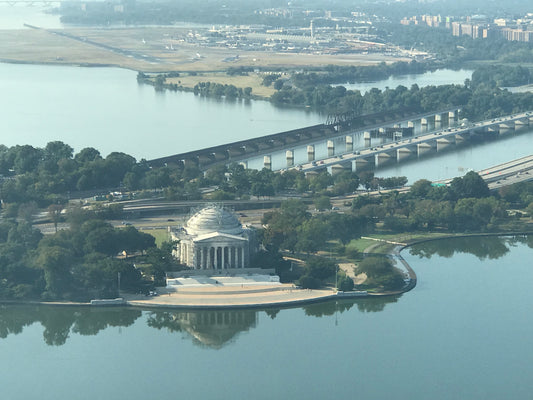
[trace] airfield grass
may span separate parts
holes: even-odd
[[[309,66],[342,65],[371,65],[383,62],[401,61],[406,59],[380,54],[317,54],[279,53],[267,51],[243,51],[221,47],[205,47],[194,44],[180,42],[172,39],[178,28],[148,27],[150,28],[121,28],[111,29],[89,28],[69,28],[62,31],[81,38],[76,40],[43,30],[30,29],[6,30],[1,31],[3,39],[0,43],[0,53],[2,61],[9,61],[42,64],[47,63],[73,65],[81,64],[88,65],[105,64],[145,72],[179,71],[184,72],[222,72],[231,67],[247,66],[265,69],[298,68]],[[157,63],[125,56],[87,42],[85,40],[112,47],[134,51],[142,55],[157,57],[162,61]],[[240,57],[231,62],[225,62],[227,58],[236,56]],[[254,86],[249,82],[238,87]],[[259,86],[255,94],[260,95]],[[201,57],[196,57],[197,53],[201,53]]]

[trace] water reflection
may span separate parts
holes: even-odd
[[[38,306],[10,306],[0,306],[0,338],[21,334],[24,329],[38,322],[43,328],[42,336],[45,343],[51,346],[60,346],[66,343],[72,334],[87,336],[94,335],[110,327],[130,327],[144,314],[140,309],[124,308],[56,307]],[[213,349],[219,349],[237,340],[240,333],[249,331],[257,327],[260,314],[264,312],[271,319],[276,319],[283,309],[268,309],[266,310],[209,310],[187,311],[157,311],[145,312],[146,320],[149,327],[174,333],[180,333],[182,337],[191,339],[195,345]],[[510,252],[511,248],[521,244],[533,249],[533,236],[508,236],[502,237],[491,236],[487,237],[464,237],[426,242],[410,248],[409,252],[422,258],[430,258],[434,255],[450,258],[457,253],[471,254],[482,260],[500,258]],[[305,315],[311,317],[328,317],[355,309],[363,313],[383,311],[388,303],[396,303],[401,296],[363,298],[311,304],[301,308]]]
[[[211,310],[209,311],[173,312],[155,312],[151,313],[148,319],[148,325],[155,328],[160,329],[166,328],[169,332],[187,332],[192,338],[195,344],[212,348],[219,349],[236,339],[238,334],[249,330],[257,326],[258,311],[248,310],[225,310],[219,311]]]
[[[358,311],[363,312],[382,312],[387,304],[396,302],[400,296],[380,296],[378,297],[371,297],[358,299],[357,301],[351,300],[332,301],[323,303],[319,303],[313,304],[303,307],[303,309],[306,315],[311,316],[318,317],[331,316],[338,312],[341,313],[348,311],[356,304]]]
[[[55,307],[31,306],[1,306],[0,311],[0,338],[5,338],[9,336],[22,333],[23,329],[37,322],[43,326],[43,339],[47,345],[58,346],[65,344],[71,333],[87,336],[96,334],[109,327],[126,327],[131,325],[143,314],[140,310],[120,308],[109,308],[96,310],[89,308],[78,307],[74,308],[68,307],[63,308]]]
[[[437,240],[419,244],[409,249],[410,254],[418,256],[421,258],[430,258],[435,255],[446,258],[451,258],[456,253],[472,254],[481,260],[490,259],[497,259],[502,257],[508,253],[510,249],[518,244],[524,244],[533,249],[533,236],[489,236],[487,237],[462,237],[443,240]]]
[[[110,327],[129,327],[144,314],[140,309],[124,308],[56,307],[36,306],[1,306],[0,311],[0,338],[5,338],[22,333],[25,328],[37,323],[42,325],[44,342],[51,346],[60,346],[66,343],[72,333],[85,336],[94,335]],[[190,338],[195,345],[208,348],[219,349],[235,341],[240,333],[249,331],[257,327],[260,313],[264,313],[274,320],[283,309],[267,309],[265,310],[209,310],[187,311],[152,311],[147,313],[147,325],[152,328],[180,334],[186,338]],[[323,317],[346,312],[356,306],[360,312],[379,312],[384,310],[386,304],[396,302],[399,296],[365,298],[312,304],[302,308],[306,316]]]

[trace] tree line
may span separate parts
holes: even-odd
[[[23,299],[87,301],[94,298],[110,298],[119,296],[119,278],[120,289],[132,292],[144,291],[164,281],[164,272],[181,268],[173,264],[171,255],[172,243],[165,243],[160,249],[155,246],[154,236],[139,231],[133,227],[115,228],[101,219],[93,212],[80,208],[69,209],[67,216],[70,228],[60,230],[53,234],[44,235],[29,223],[12,219],[4,219],[0,221],[0,299]]]
[[[484,67],[475,72],[472,80],[468,80],[462,85],[454,85],[428,86],[421,88],[416,84],[408,88],[401,85],[394,89],[390,88],[383,90],[374,88],[363,94],[357,90],[348,90],[344,87],[320,84],[314,85],[309,83],[314,81],[313,75],[305,79],[299,78],[304,82],[302,86],[297,86],[295,82],[285,85],[271,96],[271,101],[275,104],[281,106],[308,106],[328,111],[332,113],[348,113],[356,115],[361,115],[393,110],[410,109],[418,112],[422,112],[454,106],[462,106],[462,117],[474,120],[497,117],[511,113],[533,109],[533,93],[512,93],[507,90],[500,88],[498,84],[508,85],[525,84],[530,81],[530,74],[528,69],[520,67]]]
[[[294,170],[277,173],[267,169],[260,170],[246,169],[241,165],[237,164],[215,166],[204,172],[194,165],[151,168],[145,160],[138,161],[133,157],[124,153],[113,152],[104,158],[95,148],[84,148],[74,155],[72,147],[60,141],[54,141],[41,148],[28,145],[8,147],[0,145],[0,197],[3,209],[10,215],[30,218],[32,211],[52,205],[66,204],[68,198],[82,192],[93,193],[104,193],[115,188],[127,192],[136,192],[138,196],[149,195],[151,191],[156,190],[170,200],[195,200],[203,198],[213,200],[271,196],[288,191],[332,196],[355,192],[360,185],[368,186],[374,175],[368,172],[361,173],[345,172],[332,176],[325,171],[317,175],[307,177],[302,171]],[[387,178],[380,181],[383,188],[401,186],[406,183],[406,178]],[[117,208],[99,209],[102,216],[117,216],[121,211]],[[212,188],[207,194],[202,195],[200,188]]]
[[[385,259],[363,261],[360,254],[348,245],[352,240],[373,233],[436,232],[462,233],[479,232],[496,232],[508,229],[524,229],[518,218],[527,214],[533,218],[533,182],[526,182],[503,188],[497,193],[490,192],[487,185],[477,173],[470,171],[465,176],[454,178],[448,186],[435,186],[429,181],[423,179],[414,183],[408,192],[402,193],[394,191],[374,196],[366,195],[356,196],[352,202],[350,211],[310,214],[306,205],[297,199],[283,203],[280,209],[264,215],[262,222],[265,227],[262,238],[267,251],[287,251],[309,260],[299,277],[300,284],[305,287],[318,287],[335,272],[329,261],[316,257],[319,252],[332,252],[335,256],[352,260],[359,260],[357,273],[364,273],[369,277],[362,288],[377,287],[387,290],[400,289],[404,285],[403,276]],[[338,282],[349,286],[348,280],[341,274]],[[510,208],[523,210],[510,212]]]

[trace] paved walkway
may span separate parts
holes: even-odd
[[[254,285],[250,287],[242,287],[237,290],[233,287],[220,287],[208,286],[174,290],[175,288],[159,288],[156,296],[131,295],[125,294],[124,298],[130,305],[146,307],[191,308],[230,308],[241,307],[246,308],[251,307],[284,306],[325,300],[336,297],[336,290],[319,290],[295,289],[292,284],[280,284],[280,286],[273,287],[269,285]]]

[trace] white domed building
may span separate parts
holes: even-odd
[[[180,228],[170,228],[171,240],[179,242],[173,254],[181,263],[195,270],[209,271],[219,273],[223,270],[245,269],[250,267],[250,257],[256,250],[253,231],[243,227],[234,214],[220,206],[210,205],[197,212],[187,221],[186,225]]]

